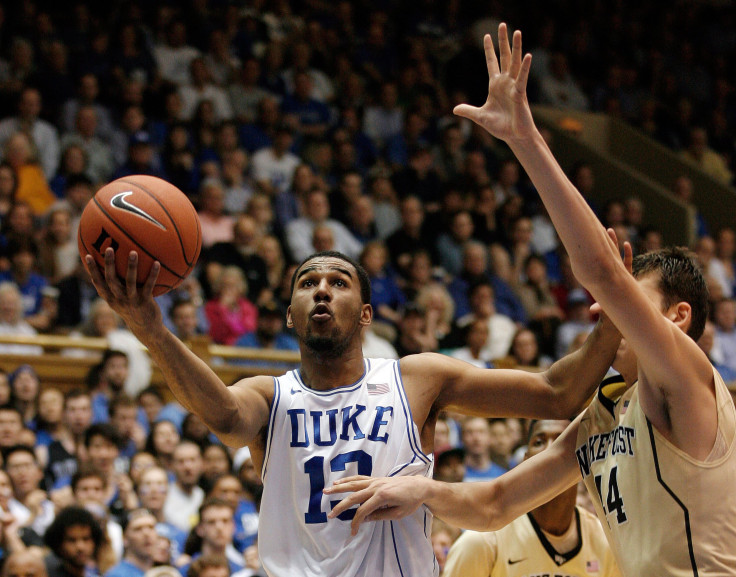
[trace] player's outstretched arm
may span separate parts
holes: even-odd
[[[161,312],[152,295],[153,289],[161,265],[155,262],[151,272],[142,287],[137,285],[138,260],[135,251],[129,254],[127,276],[124,283],[116,276],[113,249],[108,248],[105,254],[104,276],[90,255],[86,256],[85,263],[98,292],[123,319],[130,330],[147,347],[152,358],[161,370],[168,385],[179,402],[189,411],[197,414],[214,433],[227,444],[240,447],[251,442],[267,423],[269,411],[269,399],[272,392],[272,379],[264,377],[244,380],[228,388],[211,369],[165,327]]]
[[[575,446],[581,414],[551,446],[493,481],[470,483],[447,483],[416,476],[373,478],[356,476],[339,480],[331,487],[324,490],[328,494],[350,493],[328,515],[334,517],[359,504],[351,525],[353,535],[357,534],[360,524],[366,521],[375,521],[404,518],[414,512],[421,504],[425,504],[437,517],[457,527],[479,531],[493,531],[501,528],[523,514],[547,502],[580,480],[580,472],[575,455]]]
[[[531,64],[531,55],[522,56],[521,32],[513,34],[513,48],[509,44],[506,24],[499,26],[499,60],[488,35],[484,40],[489,79],[489,96],[482,108],[463,104],[455,108],[455,113],[472,120],[508,144],[519,160],[539,192],[560,237],[570,256],[575,275],[590,292],[636,352],[640,368],[640,399],[648,418],[680,447],[694,455],[711,446],[715,436],[712,368],[705,355],[677,325],[686,322],[690,311],[688,306],[679,306],[666,317],[622,265],[617,249],[587,203],[564,174],[534,124],[526,95],[526,86]]]

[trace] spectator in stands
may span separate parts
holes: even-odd
[[[106,487],[106,479],[104,475],[92,467],[82,467],[72,478],[71,487],[75,504],[86,508],[95,515],[96,519],[102,528],[105,538],[98,554],[98,570],[102,573],[120,561],[124,552],[122,527],[115,521],[109,518],[109,513],[105,503]]]
[[[696,234],[698,238],[709,235],[709,228],[703,216],[694,204],[692,200],[693,194],[693,184],[691,179],[685,175],[680,175],[674,180],[672,187],[672,191],[675,196],[684,203],[692,208],[695,213],[695,220]]]
[[[489,336],[486,346],[483,348],[481,358],[487,361],[493,361],[506,355],[517,328],[515,324],[508,316],[498,313],[495,307],[493,286],[489,280],[480,279],[468,288],[468,298],[471,312],[457,319],[456,328],[461,330],[475,320],[484,320],[489,326]]]
[[[164,514],[166,521],[184,531],[189,531],[194,525],[194,520],[204,497],[204,492],[197,484],[201,475],[203,466],[201,450],[199,446],[189,441],[182,441],[175,449],[173,455],[172,466],[175,476],[175,483],[170,487],[164,508]]]
[[[209,554],[200,556],[188,566],[186,572],[183,573],[184,577],[225,577],[232,574],[229,561],[224,555],[216,554]]]
[[[582,333],[587,334],[593,330],[595,324],[591,319],[589,308],[592,303],[590,298],[584,289],[576,288],[569,292],[567,296],[567,313],[565,321],[558,327],[556,335],[556,342],[555,353],[558,359],[562,357],[569,352],[569,348],[573,340]]]
[[[284,330],[285,311],[274,301],[267,301],[258,307],[258,316],[255,330],[242,335],[235,341],[234,346],[274,350],[299,351],[298,343],[295,338]]]
[[[235,526],[233,517],[234,511],[226,501],[212,497],[206,499],[199,508],[199,522],[195,529],[197,535],[201,540],[201,548],[191,556],[194,562],[202,556],[215,554],[227,557],[231,575],[244,568],[242,558],[238,555],[228,555],[228,548],[232,549]],[[182,567],[182,574],[186,576],[188,567]]]
[[[0,449],[4,450],[18,444],[21,432],[23,428],[23,417],[19,410],[12,405],[7,404],[0,406]]]
[[[561,52],[554,52],[550,57],[548,70],[542,72],[540,83],[540,96],[543,103],[558,108],[568,108],[578,110],[587,110],[590,102],[577,81],[569,71],[567,56]]]
[[[206,333],[200,326],[198,315],[198,308],[192,299],[176,299],[168,309],[168,313],[171,323],[172,332],[181,340],[187,342],[194,338],[202,336]]]
[[[173,471],[173,463],[174,453],[181,440],[179,431],[174,423],[169,420],[159,418],[157,413],[155,421],[151,421],[151,428],[147,439],[145,448],[147,452],[154,456],[163,467],[168,471]],[[144,397],[148,398],[144,405],[144,411],[154,398],[157,402],[161,398],[153,394],[152,389],[141,395],[141,401],[143,401]],[[163,407],[162,401],[160,406]]]
[[[12,483],[13,489],[13,496],[8,503],[8,512],[16,519],[20,526],[28,527],[42,537],[55,518],[54,506],[41,487],[43,473],[32,447],[25,445],[14,445],[4,451],[5,468]]]
[[[200,55],[199,50],[187,44],[187,25],[181,20],[177,19],[170,22],[166,31],[165,41],[158,43],[154,48],[153,54],[155,58],[159,73],[162,79],[177,85],[182,85],[188,83],[190,79],[190,65],[193,60]]]
[[[723,363],[724,359],[724,354],[721,348],[719,340],[716,334],[716,328],[714,323],[707,319],[703,333],[697,343],[700,348],[705,352],[711,362],[721,375],[730,388],[736,381],[736,371]]]
[[[246,278],[248,285],[248,298],[254,302],[260,302],[262,293],[268,285],[266,265],[257,253],[257,248],[261,237],[258,225],[253,217],[242,213],[233,220],[232,240],[228,242],[218,242],[211,246],[203,259],[206,272],[204,278],[211,283],[215,276],[210,276],[210,271],[218,271],[224,266],[236,266],[242,271]]]
[[[481,358],[482,349],[486,346],[489,336],[489,330],[488,323],[481,319],[478,319],[465,326],[463,330],[463,346],[455,349],[450,352],[450,356],[462,360],[480,368],[494,368],[492,363]]]
[[[479,417],[471,417],[462,424],[462,431],[461,435],[463,448],[465,453],[464,463],[465,467],[465,475],[462,481],[485,481],[493,479],[507,471],[492,461],[490,456],[491,440],[490,424],[487,419]]]
[[[161,166],[152,142],[150,133],[145,130],[141,129],[132,133],[128,140],[128,147],[127,160],[113,174],[111,178],[113,180],[127,176],[139,174],[152,176],[165,179],[166,177]]]
[[[256,151],[251,158],[251,171],[252,177],[258,187],[263,191],[271,196],[287,191],[291,185],[295,171],[301,162],[299,158],[290,151],[294,141],[293,128],[284,121],[275,127],[272,143]]]
[[[38,397],[40,389],[40,380],[38,375],[31,365],[25,364],[15,369],[9,376],[9,382],[11,389],[11,401],[21,414],[25,425],[26,426],[35,430],[37,426],[37,421]]]
[[[176,560],[183,552],[187,536],[187,532],[167,522],[164,513],[164,506],[169,490],[169,479],[166,470],[161,467],[154,465],[142,471],[137,486],[137,492],[140,498],[141,506],[150,511],[156,520],[156,527],[159,535],[165,535],[172,545],[172,559]]]
[[[541,354],[537,334],[528,328],[519,328],[515,334],[509,349],[508,357],[513,361],[514,365],[545,368],[552,364],[552,359],[548,356]]]
[[[39,248],[38,269],[41,275],[47,279],[50,284],[54,285],[63,278],[73,273],[77,265],[78,246],[77,245],[76,234],[72,235],[72,218],[71,211],[66,207],[58,206],[50,210],[46,227],[39,242]]]
[[[204,58],[198,56],[192,59],[189,65],[189,72],[190,82],[180,85],[179,92],[182,103],[181,118],[185,121],[191,120],[199,103],[206,100],[211,102],[213,107],[216,121],[220,122],[233,119],[233,112],[225,90],[212,82],[212,78]]]
[[[360,262],[366,271],[371,282],[371,303],[374,313],[373,323],[388,323],[395,326],[401,318],[400,311],[406,301],[406,297],[400,288],[394,273],[390,268],[388,251],[385,245],[379,241],[374,241],[365,245],[360,257]]]
[[[114,349],[106,349],[98,366],[92,368],[89,377],[97,377],[89,382],[92,400],[93,416],[93,423],[109,422],[109,408],[111,401],[117,396],[123,392],[129,373],[129,364],[127,355],[122,351]]]
[[[730,298],[723,298],[714,305],[713,317],[716,328],[715,334],[719,344],[723,357],[723,364],[729,368],[736,371],[736,299]]]
[[[98,423],[89,427],[85,433],[85,446],[88,464],[102,473],[106,478],[106,489],[105,502],[112,516],[119,520],[123,519],[127,511],[135,509],[139,504],[131,480],[126,474],[117,472],[114,466],[120,453],[120,438],[115,428],[107,423]]]
[[[107,180],[112,173],[115,167],[112,150],[108,144],[99,137],[97,112],[94,106],[88,105],[83,105],[76,111],[74,128],[63,135],[60,143],[61,149],[65,151],[69,146],[76,145],[82,148],[85,154],[85,173],[94,183],[101,183]]]
[[[202,245],[205,250],[219,242],[231,242],[233,238],[233,230],[234,218],[224,213],[224,191],[221,182],[215,179],[205,179],[200,186],[198,208],[198,214],[200,221],[202,233]]]
[[[113,132],[113,125],[112,116],[108,107],[100,102],[99,98],[100,94],[99,82],[98,77],[93,73],[89,72],[79,76],[76,97],[68,100],[63,104],[60,117],[60,127],[63,132],[69,132],[73,130],[78,111],[86,105],[94,110],[97,121],[96,136],[104,141],[110,138]]]
[[[264,300],[268,294],[273,298],[284,277],[284,273],[286,268],[286,258],[282,244],[277,237],[271,234],[262,236],[257,247],[257,253],[261,258],[265,264],[266,268],[267,289],[264,295]]]
[[[15,197],[18,184],[18,179],[16,171],[11,165],[3,161],[0,165],[0,229],[5,228],[4,221],[15,201]]]
[[[465,243],[473,237],[474,227],[472,218],[470,212],[466,211],[458,211],[450,217],[449,231],[440,234],[436,244],[440,264],[447,273],[453,276],[460,274],[462,270],[463,254]]]
[[[125,519],[123,535],[124,541],[125,553],[122,561],[107,572],[104,577],[143,577],[146,571],[153,567],[153,556],[157,538],[155,526],[157,521],[147,509],[135,509]]]
[[[0,282],[11,281],[19,288],[23,296],[23,308],[26,319],[33,327],[38,319],[33,318],[41,311],[42,299],[42,290],[49,285],[47,279],[37,272],[37,262],[39,254],[38,244],[31,238],[13,238],[8,241],[6,252],[10,262],[10,270],[0,273]]]
[[[235,531],[233,539],[233,544],[236,550],[242,553],[249,547],[254,544],[257,538],[258,520],[258,511],[253,496],[243,490],[243,486],[236,475],[229,473],[221,475],[215,479],[209,496],[227,503],[235,512],[234,517]],[[236,455],[239,460],[243,460],[244,454],[239,451]]]
[[[138,422],[138,406],[134,399],[122,393],[115,396],[111,401],[109,407],[110,424],[114,427],[121,441],[118,465],[124,466],[125,471],[129,470],[129,461],[135,453],[143,448],[146,440],[146,435],[144,430]]]
[[[63,427],[63,423],[64,395],[60,390],[54,387],[49,387],[42,390],[38,396],[38,413],[36,421],[36,427],[37,441],[35,446],[41,467],[45,468],[48,459],[41,459],[41,453],[38,451],[43,447],[46,451],[48,446],[59,433]]]
[[[7,335],[23,336],[27,337],[36,335],[36,331],[29,323],[24,320],[23,301],[23,295],[14,283],[8,281],[0,283],[0,334]],[[35,345],[13,344],[0,344],[0,353],[13,354],[39,355],[43,353],[43,349]]]
[[[689,143],[686,149],[681,152],[681,156],[687,160],[695,164],[704,171],[724,185],[729,186],[733,183],[733,174],[727,165],[723,157],[718,153],[708,146],[708,140],[707,131],[702,126],[693,126],[690,131],[689,138]]]
[[[63,426],[57,431],[48,447],[48,455],[45,465],[45,484],[48,490],[57,489],[69,485],[71,478],[78,469],[78,458],[86,457],[86,451],[84,445],[85,434],[92,421],[92,413],[91,400],[89,394],[77,388],[66,393],[64,401],[64,406],[62,422]]]
[[[206,302],[205,311],[210,325],[209,334],[216,343],[231,345],[242,335],[255,330],[258,314],[256,306],[247,298],[248,286],[245,276],[240,268],[233,265],[229,265],[222,268],[213,283],[213,297]]]
[[[399,150],[391,150],[396,159],[388,158],[395,165],[395,172],[391,182],[400,198],[410,194],[417,195],[422,201],[428,213],[437,212],[440,208],[443,190],[442,182],[433,164],[433,158],[429,144],[412,133],[418,133],[427,123],[416,113],[411,113],[408,119],[406,133],[403,140],[397,142],[396,138],[389,145],[391,149],[399,148]],[[410,139],[415,141],[403,142]]]
[[[420,250],[434,250],[435,234],[425,226],[425,210],[422,202],[418,196],[410,194],[400,200],[401,227],[389,236],[385,242],[391,256],[391,261],[395,270],[404,277],[408,278],[409,269],[413,259],[413,254]]]
[[[301,261],[314,251],[312,236],[314,229],[319,225],[327,225],[333,233],[335,244],[335,249],[356,258],[362,249],[360,242],[351,234],[345,225],[336,220],[330,218],[330,206],[326,193],[318,189],[312,189],[305,197],[304,216],[291,221],[286,227],[286,239],[291,255],[295,261]]]
[[[324,138],[332,122],[331,113],[326,104],[313,96],[314,84],[308,71],[296,71],[293,76],[293,92],[285,97],[281,105],[282,113],[286,117],[292,117],[296,120],[295,125],[297,132],[307,140]]]
[[[716,242],[714,258],[709,262],[708,272],[720,285],[723,296],[729,298],[735,294],[736,288],[736,234],[733,229],[725,227],[719,230],[715,239]]]
[[[404,123],[404,112],[398,104],[398,90],[395,82],[389,80],[382,82],[378,103],[366,107],[363,118],[363,125],[367,135],[378,149],[382,150],[387,141],[392,137],[398,135],[402,132]]]
[[[227,89],[232,109],[238,122],[245,124],[255,122],[258,115],[258,109],[261,102],[267,97],[271,96],[271,92],[258,85],[261,69],[260,62],[256,57],[250,56],[243,61],[237,76],[237,81],[230,84]]]
[[[16,116],[6,118],[0,122],[0,147],[4,147],[9,139],[15,134],[21,132],[29,135],[40,156],[39,160],[46,179],[52,178],[58,168],[60,151],[57,130],[52,124],[40,118],[42,107],[42,100],[40,91],[28,85],[20,92]]]
[[[48,577],[87,577],[89,568],[95,566],[98,554],[104,542],[104,534],[98,522],[90,512],[84,508],[76,506],[71,506],[61,510],[44,535],[44,542],[52,552],[44,559],[48,570]]]
[[[3,574],[7,577],[48,577],[47,570],[42,557],[37,551],[27,549],[16,545],[17,549],[9,548],[9,551],[4,552],[7,556],[3,566]]]
[[[17,132],[12,134],[4,141],[3,150],[3,159],[12,166],[17,176],[17,186],[15,194],[16,201],[23,201],[31,208],[35,217],[42,217],[54,201],[55,197],[49,186],[47,178],[44,174],[41,166],[38,162],[37,153],[33,146],[30,136],[24,132]]]

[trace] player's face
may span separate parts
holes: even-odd
[[[528,447],[526,458],[530,458],[546,449],[561,435],[569,424],[569,421],[559,420],[545,420],[535,423]]]
[[[337,357],[345,351],[350,343],[360,336],[360,327],[370,324],[371,314],[370,305],[361,303],[360,285],[356,270],[348,263],[340,259],[331,257],[314,258],[306,263],[298,271],[290,306],[287,312],[287,326],[293,327],[299,340],[315,353]]]

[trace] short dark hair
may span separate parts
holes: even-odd
[[[147,394],[155,396],[162,404],[166,401],[165,400],[161,392],[154,386],[149,386],[138,392],[137,399],[140,403],[140,399]]]
[[[86,397],[91,400],[91,396],[90,396],[89,392],[83,390],[78,388],[76,388],[67,392],[64,396],[64,402],[65,406],[70,401],[79,398]]]
[[[75,492],[79,483],[83,480],[89,478],[96,478],[101,480],[103,484],[103,487],[107,487],[107,478],[102,472],[95,468],[90,466],[83,466],[71,477],[71,487],[73,492]]]
[[[135,400],[125,393],[122,393],[115,396],[110,403],[108,411],[110,418],[114,417],[114,416],[119,408],[131,408],[129,407],[138,408]]]
[[[229,574],[230,570],[228,560],[224,555],[216,554],[206,554],[200,556],[192,562],[187,570],[186,577],[199,577],[206,568],[217,568],[219,567],[227,569]]]
[[[99,436],[113,444],[119,449],[121,445],[121,439],[116,429],[110,423],[96,423],[89,427],[85,433],[84,443],[86,448],[89,448],[91,442],[94,437]]]
[[[633,259],[633,276],[638,279],[655,272],[659,277],[658,287],[663,296],[663,303],[664,310],[681,301],[687,302],[691,307],[692,320],[687,333],[693,340],[697,341],[703,333],[709,312],[709,291],[701,268],[694,256],[688,249],[677,247],[668,247],[663,249],[639,255]]]
[[[296,282],[297,276],[303,265],[312,260],[318,258],[335,258],[348,263],[355,269],[359,281],[362,304],[370,304],[371,300],[371,289],[370,280],[366,271],[356,260],[349,256],[337,251],[323,251],[311,255],[302,260],[296,268],[291,278],[290,293],[292,296]]]
[[[95,547],[95,556],[103,542],[103,533],[99,523],[95,518],[92,513],[83,507],[75,506],[69,506],[60,511],[46,531],[44,537],[44,542],[57,556],[61,557],[61,546],[68,528],[76,526],[89,527]]]
[[[108,361],[114,358],[119,357],[125,358],[128,362],[128,355],[124,352],[120,350],[114,349],[106,349],[103,353],[100,363],[101,367],[105,366]]]
[[[20,421],[22,425],[24,421],[23,415],[19,409],[15,405],[9,404],[0,405],[0,411],[7,412],[12,412],[18,415]]]
[[[26,453],[32,456],[34,462],[37,466],[39,463],[36,454],[34,450],[31,446],[23,444],[16,444],[6,448],[3,452],[3,460],[6,464],[11,455],[18,453]]]
[[[208,509],[216,507],[221,508],[227,508],[233,510],[231,505],[226,501],[222,499],[215,497],[206,497],[199,508],[199,517],[201,521],[203,513]]]

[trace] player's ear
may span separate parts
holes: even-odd
[[[362,326],[366,326],[370,325],[372,320],[373,314],[373,310],[371,304],[363,304],[361,311],[360,323]]]
[[[291,314],[291,305],[289,305],[287,309],[286,316],[286,326],[289,328],[293,328],[293,322]]]
[[[692,312],[691,305],[685,301],[681,301],[671,307],[667,316],[686,334],[692,320]]]

